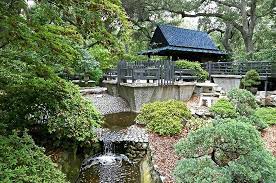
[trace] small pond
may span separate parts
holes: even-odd
[[[104,128],[108,128],[112,130],[120,130],[128,127],[134,124],[135,124],[135,119],[137,115],[137,113],[129,112],[120,112],[122,113],[109,114],[105,115],[104,118],[104,124],[102,125]]]

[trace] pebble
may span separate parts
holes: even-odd
[[[128,104],[123,98],[119,97],[115,97],[108,94],[89,94],[84,96],[93,103],[93,104],[98,110],[102,115],[110,114],[114,113],[125,112],[130,112],[131,110]]]

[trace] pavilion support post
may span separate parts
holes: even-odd
[[[267,96],[268,84],[268,77],[266,77],[265,82],[264,91],[265,89],[265,96]]]
[[[208,68],[207,66],[209,75],[209,80],[211,80],[212,68],[212,61],[208,61]]]

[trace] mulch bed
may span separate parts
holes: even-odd
[[[272,126],[271,126],[263,131],[262,134],[262,138],[264,139],[266,147],[270,150],[275,157],[276,155],[276,125]]]
[[[180,158],[176,155],[174,148],[174,145],[182,138],[187,136],[188,132],[188,131],[185,127],[180,134],[175,136],[160,136],[154,133],[149,132],[149,144],[151,151],[153,158],[152,156],[154,166],[156,171],[158,171],[162,177],[166,178],[162,181],[165,183],[174,183],[174,179],[172,175],[177,162]]]

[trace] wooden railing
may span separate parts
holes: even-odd
[[[179,69],[175,68],[175,62],[167,60],[163,60],[161,61],[154,61],[132,62],[127,62],[123,61],[119,62],[117,68],[109,70],[104,76],[106,80],[112,80],[117,79],[118,83],[127,82],[128,79],[134,82],[138,80],[148,80],[146,81],[152,80],[157,83],[163,85],[167,85],[172,84],[176,81],[189,81],[198,79],[194,71],[190,69]],[[255,69],[260,75],[262,80],[266,80],[270,77],[276,76],[276,63],[274,64],[270,62],[263,61],[255,62],[211,62],[203,63],[202,66],[204,68],[209,72],[209,76],[214,75],[245,75],[248,70]]]
[[[261,77],[263,79],[271,77],[273,73],[273,66],[272,62],[262,61],[249,61],[247,62],[208,62],[203,64],[203,67],[208,71],[209,75],[245,75],[247,71],[253,69],[257,71]]]

